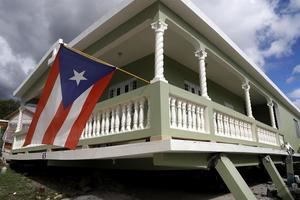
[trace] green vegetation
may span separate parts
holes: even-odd
[[[54,192],[48,189],[46,190],[42,187],[35,183],[30,179],[10,169],[9,168],[5,174],[0,174],[0,199],[11,200],[24,200],[24,199],[28,200],[45,199],[50,196],[53,196]]]
[[[0,100],[0,119],[2,119],[11,113],[18,109],[19,105],[20,106],[18,101],[16,101],[12,99],[8,100]]]
[[[26,178],[26,177],[16,173],[12,170],[8,169],[6,173],[0,175],[0,199],[7,199],[11,200],[16,199],[35,199],[35,189],[31,182],[31,180]]]

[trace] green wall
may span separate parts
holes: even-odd
[[[164,63],[164,70],[165,77],[169,83],[180,88],[184,89],[184,81],[186,80],[196,85],[200,84],[199,83],[199,77],[197,73],[184,66],[172,59],[166,56]],[[223,105],[225,101],[229,103],[234,106],[234,110],[239,112],[245,114],[244,105],[244,100],[221,86],[216,83],[212,81],[208,80],[208,91],[209,95],[213,101]],[[150,81],[154,76],[154,55],[149,55],[144,57],[125,66],[124,69],[137,75],[145,79]],[[108,98],[108,88],[111,86],[131,78],[130,76],[121,72],[117,71],[107,89],[102,96],[101,101],[102,101]],[[141,81],[138,81],[138,88],[146,84]]]

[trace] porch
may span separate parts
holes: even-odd
[[[100,147],[122,144],[145,142],[156,140],[175,139],[192,140],[219,143],[239,144],[248,146],[281,149],[281,146],[284,142],[284,136],[279,130],[229,108],[198,95],[164,82],[156,82],[110,99],[105,100],[97,104],[82,134],[80,141],[78,145],[78,149],[82,149]],[[22,147],[27,132],[26,128],[15,133],[13,153],[49,151],[63,150],[58,147],[52,147],[44,145],[31,145],[27,147]]]

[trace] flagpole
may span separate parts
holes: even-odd
[[[92,60],[101,64],[105,64],[111,67],[113,67],[122,72],[126,74],[136,78],[148,84],[150,84],[150,81],[144,79],[132,73],[120,68],[113,65],[102,60],[85,53],[81,51],[74,48],[70,47],[67,46],[62,43],[60,44],[62,45],[68,49],[82,55],[83,56],[84,56]]]

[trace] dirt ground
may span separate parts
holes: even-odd
[[[170,199],[175,200],[197,200],[201,199],[222,200],[229,200],[234,199],[219,176],[215,171],[137,171],[115,170],[108,170],[88,168],[65,168],[59,167],[31,166],[23,167],[10,168],[7,173],[0,175],[0,199],[14,200],[21,199],[49,199],[61,200],[59,199],[89,200],[166,200]],[[267,197],[267,193],[268,187],[272,192],[275,188],[262,168],[253,167],[251,168],[239,168],[240,172],[250,186],[257,198],[258,199],[277,199],[275,195],[272,197]]]

